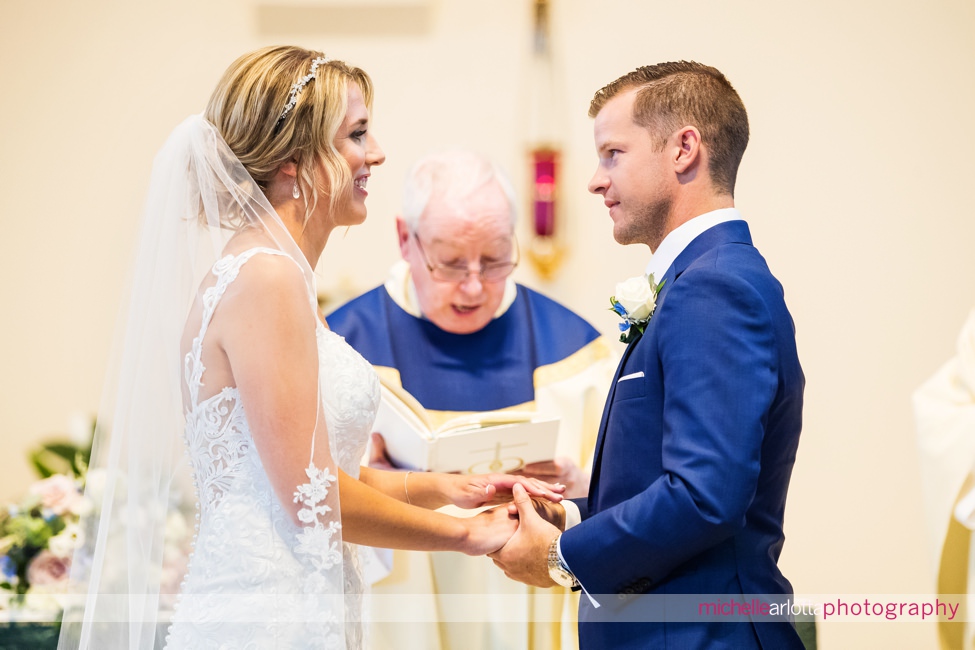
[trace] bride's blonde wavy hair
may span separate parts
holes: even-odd
[[[265,195],[271,180],[283,164],[293,160],[297,165],[299,186],[306,205],[305,220],[311,215],[323,191],[328,197],[330,210],[335,210],[352,192],[352,172],[334,145],[335,135],[346,117],[349,83],[355,83],[361,91],[366,105],[371,111],[373,96],[372,82],[364,71],[339,60],[330,60],[318,67],[316,78],[308,82],[298,96],[295,106],[280,120],[293,84],[309,73],[314,58],[325,57],[324,53],[293,46],[270,46],[245,54],[232,63],[217,85],[203,114],[215,127]],[[316,164],[322,162],[326,178],[316,179]]]

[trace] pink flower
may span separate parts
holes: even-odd
[[[43,550],[34,557],[28,567],[27,578],[32,587],[55,586],[66,582],[69,577],[71,558],[59,558],[48,550]]]
[[[42,506],[49,509],[57,515],[63,515],[70,512],[78,513],[83,505],[83,498],[73,479],[63,474],[57,474],[36,482],[30,488],[30,493],[40,497]]]

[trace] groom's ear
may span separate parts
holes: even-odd
[[[674,135],[674,155],[673,160],[675,172],[681,176],[695,171],[703,157],[703,152],[701,146],[701,138],[699,130],[693,126],[685,126]]]

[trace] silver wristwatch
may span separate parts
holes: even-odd
[[[551,579],[560,586],[571,588],[579,585],[578,581],[566,565],[562,561],[559,556],[558,548],[558,544],[561,534],[551,540],[548,551],[548,568]]]

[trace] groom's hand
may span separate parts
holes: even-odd
[[[551,542],[559,533],[559,529],[542,519],[536,511],[531,499],[521,485],[515,485],[512,489],[519,520],[517,531],[499,551],[489,554],[497,566],[502,569],[507,577],[536,587],[551,587],[556,585],[548,573],[548,548]]]

